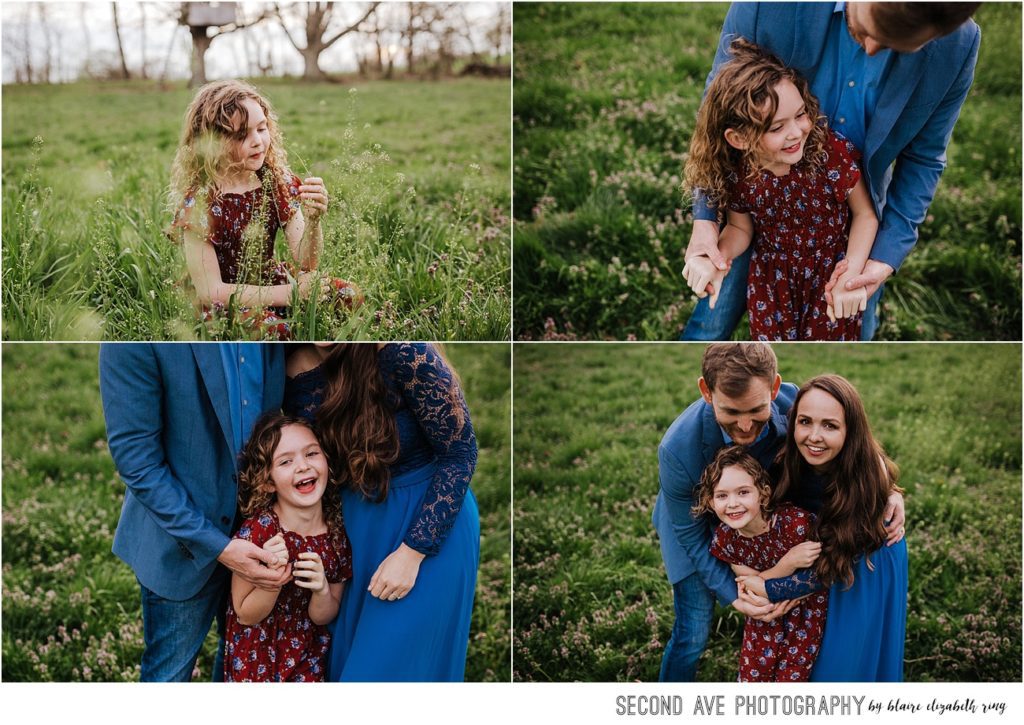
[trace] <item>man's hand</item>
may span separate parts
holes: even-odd
[[[770,622],[782,615],[785,611],[785,606],[789,602],[781,602],[776,604],[770,603],[763,605],[757,605],[740,597],[733,601],[731,606],[742,614],[746,616],[759,621]]]
[[[886,523],[887,541],[887,545],[891,546],[897,543],[904,538],[905,532],[905,509],[903,496],[898,492],[892,492],[887,499],[887,504],[883,514],[883,519]]]
[[[719,237],[719,226],[717,222],[702,220],[694,220],[691,235],[690,241],[684,254],[684,260],[688,261],[692,258],[701,256],[708,257],[714,266],[721,271],[727,271],[728,263],[718,249]]]
[[[691,289],[697,294],[698,298],[703,298],[710,295],[709,304],[710,309],[714,309],[724,279],[728,272],[719,270],[709,258],[705,256],[691,257],[686,263],[683,270],[683,275]]]
[[[261,589],[268,590],[278,589],[292,578],[290,567],[283,567],[279,569],[269,569],[271,562],[276,560],[276,555],[264,550],[252,542],[241,539],[231,539],[226,547],[216,559],[234,573],[246,581]]]
[[[861,288],[865,290],[866,297],[870,298],[887,279],[894,273],[894,269],[885,263],[869,259],[865,265],[862,273],[844,281],[843,285],[847,291]],[[826,285],[825,292],[826,301],[829,306],[835,307],[832,292],[837,283],[847,270],[848,266],[845,259],[835,266],[829,281]]]

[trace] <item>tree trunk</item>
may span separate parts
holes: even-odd
[[[213,40],[207,36],[207,27],[204,26],[200,27],[192,26],[190,29],[192,40],[192,46],[191,76],[189,84],[189,88],[196,88],[206,83],[205,54]]]
[[[130,78],[130,74],[128,69],[119,25],[118,6],[118,2],[111,2],[113,13],[114,26],[117,42],[122,72],[122,77],[126,80]]]

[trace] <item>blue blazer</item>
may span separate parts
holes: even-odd
[[[973,80],[980,41],[980,29],[971,19],[951,34],[928,43],[917,53],[896,53],[867,128],[862,168],[880,224],[870,257],[898,269],[917,241],[917,227],[923,222],[946,164],[946,150],[956,121]],[[729,60],[728,48],[735,36],[743,37],[771,51],[789,66],[795,68],[814,86],[835,6],[834,2],[807,2],[771,3],[740,2],[730,5],[708,83],[712,80],[721,64]],[[701,201],[693,209],[697,219],[716,220],[716,212]]]
[[[99,360],[100,382],[109,449],[127,489],[113,544],[113,552],[130,566],[142,585],[164,598],[179,601],[195,596],[215,572],[218,556],[230,540],[237,509],[236,462],[224,371],[219,346],[211,343],[113,343],[101,345]],[[278,345],[263,346],[265,384],[261,410],[279,410],[284,386],[284,350]]]
[[[689,406],[673,423],[663,437],[658,451],[660,487],[652,518],[659,537],[662,555],[669,581],[673,584],[695,572],[724,606],[732,603],[738,596],[732,572],[728,565],[713,557],[709,551],[711,528],[707,517],[695,517],[689,512],[694,503],[694,494],[704,468],[712,461],[718,450],[725,446],[722,430],[715,418],[713,408],[701,398]],[[772,406],[766,437],[747,448],[763,466],[768,469],[785,439],[788,415],[798,389],[794,384],[783,383]]]

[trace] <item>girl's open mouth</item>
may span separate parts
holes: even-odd
[[[316,488],[317,477],[310,477],[299,482],[294,486],[298,492],[303,494],[312,492]]]

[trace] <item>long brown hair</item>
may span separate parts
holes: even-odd
[[[287,426],[296,425],[308,428],[319,441],[320,437],[315,427],[306,419],[274,413],[267,413],[257,420],[247,442],[239,455],[238,476],[238,500],[242,515],[247,518],[271,508],[276,498],[273,488],[272,473],[274,455],[281,438],[282,430]],[[341,503],[341,486],[329,468],[327,486],[321,499],[323,516],[333,543],[339,551],[345,547],[344,533],[345,529]]]
[[[751,174],[759,172],[758,151],[760,139],[771,127],[779,102],[775,87],[783,80],[791,81],[801,95],[812,126],[805,148],[805,158],[819,168],[826,158],[825,145],[828,135],[826,120],[820,113],[819,103],[810,91],[806,80],[795,70],[786,66],[778,58],[743,38],[737,38],[730,46],[731,59],[722,65],[708,89],[699,110],[684,171],[685,177],[684,188],[689,194],[699,189],[710,204],[724,213],[730,201],[728,176],[734,172],[738,173],[746,166]],[[725,140],[725,131],[732,128],[746,141],[746,150],[736,149]]]
[[[399,443],[394,412],[395,408],[380,370],[377,345],[373,343],[340,343],[333,348],[323,363],[323,370],[328,383],[327,394],[317,413],[318,427],[323,431],[325,448],[337,469],[341,483],[359,492],[368,499],[380,502],[386,498],[390,481],[388,467],[398,459]]]
[[[814,538],[822,543],[822,551],[815,565],[819,579],[828,587],[839,580],[848,586],[853,585],[855,560],[880,548],[887,541],[883,515],[888,496],[896,487],[900,471],[872,434],[863,402],[852,384],[840,375],[828,374],[812,378],[800,388],[790,411],[786,441],[782,452],[783,470],[772,500],[777,504],[787,499],[788,492],[799,485],[802,478],[811,472],[810,465],[804,460],[795,443],[795,432],[801,400],[808,391],[815,389],[823,391],[839,402],[843,410],[846,429],[846,436],[841,452],[827,465],[824,501],[817,522]]]

